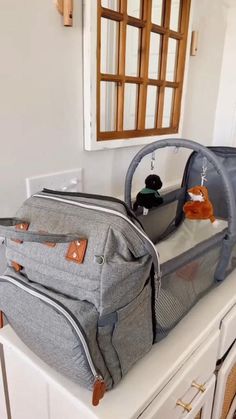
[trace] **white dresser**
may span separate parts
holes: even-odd
[[[236,396],[233,402],[236,390],[236,344],[232,345],[236,338],[236,272],[217,288],[201,300],[164,340],[156,345],[127,375],[115,389],[107,393],[97,408],[91,406],[91,393],[66,379],[50,368],[33,354],[17,337],[9,325],[0,330],[0,341],[3,345],[2,360],[3,378],[0,382],[1,401],[0,406],[0,419],[132,419],[140,417],[142,419],[175,419],[179,418],[196,419],[219,419],[224,418],[231,419],[236,408]],[[231,399],[226,404],[225,388],[230,383]],[[228,409],[228,416],[221,415]],[[235,378],[231,375],[235,369]],[[235,391],[232,390],[235,381]],[[218,369],[218,376],[214,373]]]

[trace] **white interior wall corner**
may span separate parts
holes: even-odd
[[[199,30],[198,52],[195,57],[190,57],[185,103],[183,127],[183,136],[200,142],[206,145],[211,145],[213,141],[215,121],[215,116],[220,80],[225,40],[226,28],[226,19],[225,21],[226,8],[221,0],[216,0],[213,2],[210,0],[202,0],[201,2],[197,1],[194,4],[194,9],[191,30]]]
[[[216,111],[214,131],[214,145],[221,145],[236,146],[236,80],[235,76],[236,72],[236,51],[235,47],[236,43],[236,6],[235,2],[228,2],[227,15],[227,28],[225,41],[224,52],[222,63],[222,68],[219,87],[219,91]]]

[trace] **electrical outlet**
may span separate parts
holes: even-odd
[[[83,188],[83,184],[82,180],[83,168],[71,170],[66,171],[53,173],[49,174],[26,178],[26,187],[27,197],[29,197],[33,194],[38,192],[45,188],[63,191],[74,192],[82,192]]]

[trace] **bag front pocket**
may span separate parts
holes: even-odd
[[[151,349],[153,342],[152,307],[151,306],[151,286],[149,282],[135,300],[131,302],[111,315],[105,316],[99,319],[100,328],[99,326],[98,342],[107,366],[113,378],[115,384],[126,374],[131,367]]]
[[[117,352],[120,362],[122,375],[126,374],[133,364],[146,354],[151,349],[153,342],[152,310],[151,303],[151,287],[149,282],[140,294],[136,299],[126,306],[117,311],[118,319],[113,332],[112,342]]]
[[[95,381],[104,379],[106,383],[107,389],[111,387],[112,380],[107,370],[96,342],[97,320],[98,314],[94,306],[89,303],[82,301],[69,299],[60,294],[55,293],[37,284],[30,282],[22,274],[8,274],[0,277],[0,289],[1,295],[0,304],[0,308],[6,316],[10,324],[25,344],[38,355],[41,359],[61,373],[74,381],[87,388],[92,389]]]

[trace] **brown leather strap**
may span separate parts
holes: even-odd
[[[29,224],[27,223],[23,223],[23,222],[19,224],[16,224],[15,229],[21,231],[27,231],[29,227]],[[22,240],[14,239],[13,241],[20,244],[24,242]]]
[[[71,244],[69,246],[68,251],[66,255],[66,259],[69,261],[72,261],[78,264],[82,264],[85,256],[87,245],[87,240],[85,239],[81,239],[83,240],[78,240],[71,242]]]
[[[13,262],[12,260],[11,265],[16,272],[20,272],[21,271],[23,267],[16,262],[14,260]]]

